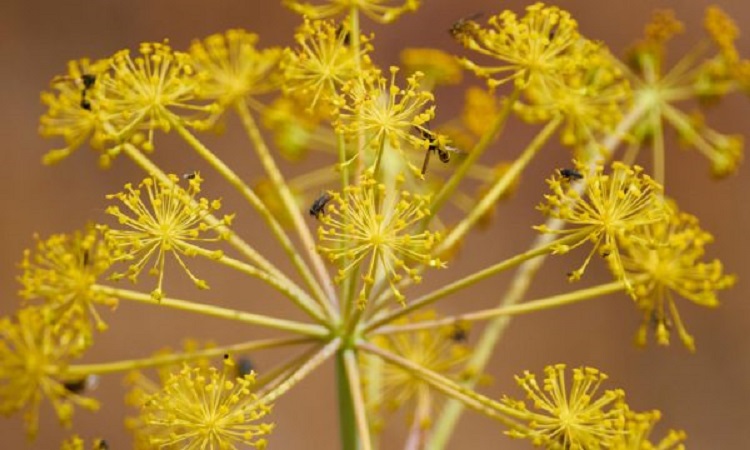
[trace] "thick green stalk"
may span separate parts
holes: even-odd
[[[352,390],[350,385],[350,381],[346,372],[346,365],[344,357],[344,350],[339,350],[336,355],[335,366],[337,389],[338,408],[339,420],[339,428],[342,450],[358,450],[359,444],[353,399],[351,395]]]

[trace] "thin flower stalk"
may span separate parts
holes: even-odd
[[[185,127],[179,123],[174,123],[174,128],[181,137],[222,176],[259,212],[282,247],[308,286],[315,294],[316,298],[326,310],[331,310],[331,306],[324,293],[305,262],[299,255],[297,250],[273,215],[249,186],[229,167],[207,148]]]
[[[371,450],[372,448],[369,430],[369,423],[366,410],[359,368],[354,351],[350,349],[343,352],[344,363],[350,391],[350,396],[353,404],[358,433],[359,433],[359,440],[362,450]]]
[[[501,316],[489,322],[482,334],[475,348],[469,364],[479,372],[486,366],[496,346],[510,322],[512,316]],[[498,307],[508,307],[521,302],[538,272],[546,261],[547,255],[524,262],[519,268],[509,288],[501,298]],[[648,100],[643,99],[632,107],[612,133],[607,136],[602,143],[602,152],[599,159],[605,160],[611,156],[627,134],[643,116],[651,105]],[[431,443],[434,450],[441,450],[445,448],[463,411],[463,406],[458,402],[449,400],[436,422],[436,432]],[[531,245],[532,249],[549,245],[553,240],[551,235],[539,235]],[[545,224],[550,230],[562,229],[564,222],[557,219],[549,218]],[[479,379],[473,377],[466,381],[465,386],[474,386]],[[584,190],[585,182],[578,184],[577,189]],[[593,160],[592,165],[597,162]]]
[[[337,300],[332,281],[319,254],[315,250],[315,241],[301,214],[287,183],[280,171],[260,131],[245,102],[236,104],[236,110],[247,133],[249,138],[253,143],[259,158],[271,180],[281,196],[284,205],[293,222],[295,228],[306,252],[320,281],[322,282],[325,294],[333,308],[329,308],[329,312],[334,318],[338,314],[336,310]]]
[[[100,285],[93,285],[92,291],[108,295],[117,296],[122,299],[181,310],[229,320],[292,332],[319,338],[331,334],[326,327],[267,316],[206,304],[166,297],[162,298],[160,303],[155,303],[149,294],[123,289]]]
[[[186,362],[229,354],[236,354],[267,349],[307,344],[315,341],[311,337],[293,337],[287,338],[265,339],[196,351],[174,354],[159,355],[148,358],[118,361],[107,363],[82,364],[70,365],[64,373],[72,378],[94,374],[98,375],[132,371],[133,370],[173,365],[177,363]]]
[[[489,209],[493,207],[497,201],[511,186],[558,128],[564,119],[561,115],[550,121],[536,136],[515,160],[505,173],[496,181],[482,199],[447,235],[437,249],[437,253],[449,249],[465,236],[465,235]]]
[[[370,334],[375,335],[410,332],[427,329],[438,328],[452,325],[458,323],[471,322],[495,319],[502,316],[513,316],[554,309],[563,306],[577,303],[588,300],[602,298],[613,293],[626,292],[626,284],[620,280],[589,288],[585,288],[568,293],[551,296],[545,298],[532,300],[519,304],[444,317],[440,319],[402,325],[388,325],[377,328]]]
[[[502,109],[488,130],[471,150],[466,158],[439,191],[434,198],[430,207],[431,214],[430,218],[434,218],[454,192],[470,170],[495,140],[501,136],[508,118],[513,110],[513,105],[519,100],[522,91],[517,86],[506,100]]]

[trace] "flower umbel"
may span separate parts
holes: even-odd
[[[95,306],[103,306],[114,308],[117,304],[117,299],[92,289],[98,278],[110,267],[112,254],[96,227],[92,226],[71,235],[61,234],[53,235],[45,240],[38,240],[35,251],[26,250],[21,265],[23,272],[19,279],[23,287],[19,294],[26,300],[43,300],[46,306],[44,311],[53,327],[63,327],[72,326],[82,332],[82,337],[86,339],[90,338],[92,325],[101,331],[108,327],[97,311]]]
[[[660,194],[663,188],[655,182],[638,166],[631,167],[615,161],[612,165],[612,174],[604,174],[604,167],[598,164],[593,173],[587,177],[584,195],[580,194],[575,187],[575,181],[560,174],[553,175],[547,182],[553,193],[545,196],[546,202],[539,205],[538,209],[548,216],[566,222],[569,226],[564,230],[553,230],[544,225],[535,227],[539,232],[581,236],[576,242],[558,246],[555,253],[565,253],[589,241],[593,242],[593,248],[581,266],[568,275],[571,280],[579,280],[596,251],[609,260],[614,267],[622,267],[618,239],[629,233],[632,234],[639,226],[652,224],[665,220],[667,216]],[[582,174],[588,171],[586,166],[576,162],[577,170]],[[626,276],[624,281],[629,282]]]
[[[406,12],[415,11],[419,6],[421,0],[404,0],[402,4],[398,6],[387,6],[397,2],[393,0],[323,0],[324,4],[318,5],[298,0],[284,0],[284,4],[294,11],[304,16],[314,19],[320,19],[332,17],[344,13],[348,13],[354,9],[362,12],[373,20],[383,23],[388,23],[393,21]],[[403,0],[397,0],[399,3]]]
[[[649,328],[654,328],[658,344],[668,345],[672,321],[681,340],[690,351],[695,351],[694,339],[686,330],[679,315],[675,301],[676,294],[698,305],[709,307],[718,307],[717,291],[731,287],[735,281],[735,276],[724,274],[721,262],[717,260],[707,263],[702,262],[705,245],[713,241],[713,237],[700,228],[696,217],[676,210],[667,221],[650,224],[635,232],[636,238],[626,235],[622,236],[622,268],[627,278],[639,278],[632,288],[636,303],[643,315],[643,322],[637,334],[637,343],[645,345]]]
[[[619,435],[611,449],[616,450],[685,450],[684,442],[686,438],[686,432],[679,430],[669,430],[666,436],[657,443],[651,442],[650,437],[654,427],[661,417],[661,413],[657,410],[644,413],[634,413],[631,411],[627,411],[626,416],[626,424],[624,432]]]
[[[120,200],[127,208],[128,212],[124,212],[117,206],[109,206],[106,212],[117,218],[120,224],[126,226],[125,230],[105,229],[106,236],[116,250],[116,260],[132,261],[126,273],[117,273],[113,278],[118,279],[126,276],[134,282],[151,258],[156,258],[149,274],[158,276],[157,288],[151,294],[156,299],[163,297],[162,287],[167,253],[172,254],[198,288],[207,289],[209,285],[205,281],[196,277],[187,267],[182,256],[195,256],[201,254],[215,258],[221,257],[223,252],[205,250],[198,245],[202,243],[219,241],[224,236],[215,229],[232,223],[233,215],[227,215],[216,225],[209,225],[203,220],[207,215],[219,209],[221,205],[219,200],[210,201],[205,198],[195,198],[200,191],[202,179],[196,173],[186,190],[179,186],[179,177],[170,174],[168,183],[152,178],[145,178],[136,189],[128,182],[124,192],[107,196],[107,198]],[[216,236],[205,237],[205,232],[216,231]],[[142,191],[146,193],[148,205],[141,199]]]
[[[534,445],[542,445],[551,450],[594,450],[610,448],[615,439],[622,433],[625,421],[625,406],[623,402],[624,392],[620,390],[608,390],[595,397],[601,385],[608,377],[594,368],[584,367],[573,369],[572,384],[568,387],[565,375],[565,364],[558,364],[545,367],[545,379],[540,387],[535,375],[527,371],[521,376],[515,378],[525,392],[534,409],[529,409],[524,401],[517,401],[506,397],[502,399],[503,403],[519,412],[519,416],[525,416],[528,423],[529,431],[511,430],[508,434],[513,437],[530,439]]]
[[[81,353],[82,349],[74,332],[67,329],[56,329],[45,320],[43,311],[36,308],[26,308],[18,311],[16,321],[6,318],[0,319],[0,413],[8,415],[24,410],[24,419],[28,436],[34,439],[38,430],[39,407],[43,397],[47,397],[51,403],[61,424],[70,427],[75,405],[91,410],[98,409],[98,402],[70,391],[65,386],[64,372],[69,362]]]
[[[251,33],[241,29],[233,29],[221,34],[214,34],[201,41],[194,41],[189,49],[195,71],[198,76],[197,94],[200,98],[216,101],[220,111],[249,96],[255,96],[270,92],[278,87],[277,69],[281,51],[278,47],[261,50],[256,47],[259,38],[257,34]]]
[[[359,270],[360,266],[369,257],[362,277],[364,282],[359,299],[362,308],[369,297],[370,289],[380,275],[386,278],[399,302],[404,303],[405,298],[396,285],[406,274],[416,282],[422,281],[418,269],[410,268],[409,264],[423,264],[433,267],[443,267],[444,263],[430,253],[439,239],[439,234],[428,231],[409,232],[430,213],[426,208],[429,198],[404,191],[388,190],[385,185],[366,178],[360,185],[348,186],[343,194],[333,193],[333,200],[321,220],[322,224],[319,228],[319,251],[339,266],[337,281],[341,281],[351,273]]]
[[[222,370],[211,367],[191,367],[185,364],[179,372],[171,374],[162,389],[146,398],[142,407],[142,422],[151,429],[150,444],[159,448],[174,446],[181,448],[210,448],[235,449],[242,444],[257,448],[265,448],[267,442],[265,438],[273,429],[273,424],[258,422],[270,412],[271,406],[263,403],[251,390],[255,382],[255,373],[238,377],[234,375],[233,363],[230,359]]]
[[[283,85],[285,93],[298,95],[306,97],[309,104],[308,110],[314,111],[318,101],[327,106],[345,83],[358,77],[363,69],[368,68],[371,64],[367,54],[372,48],[365,36],[361,37],[359,53],[362,60],[358,63],[357,52],[348,38],[348,33],[342,24],[337,26],[331,21],[312,21],[307,18],[294,36],[299,48],[294,50],[290,49],[285,50],[282,66],[284,77]]]

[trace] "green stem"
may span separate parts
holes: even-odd
[[[336,295],[331,278],[327,271],[322,259],[316,250],[315,242],[309,228],[305,222],[295,200],[268,147],[257,125],[244,101],[237,104],[236,109],[249,138],[253,143],[259,158],[270,178],[274,186],[277,190],[300,238],[319,280],[323,283],[324,293],[318,292],[318,296],[327,297],[328,301],[323,304],[327,308],[329,316],[336,317],[338,313],[335,309],[337,302]],[[317,284],[313,288],[321,289]]]
[[[442,287],[411,302],[405,307],[378,318],[367,324],[365,328],[365,333],[374,330],[416,310],[424,308],[440,299],[452,294],[503,271],[507,270],[525,262],[549,253],[557,246],[580,240],[585,233],[576,233],[532,249],[524,253],[505,260]]]
[[[361,450],[371,450],[372,446],[369,428],[370,424],[367,415],[363,392],[363,384],[360,377],[359,367],[355,350],[348,349],[344,351],[344,360],[349,387],[351,391],[350,395],[354,409],[355,417],[359,435],[359,441],[361,444]]]
[[[253,341],[243,343],[186,353],[160,355],[149,358],[128,360],[105,363],[73,365],[69,366],[65,372],[65,377],[75,378],[91,374],[107,374],[168,365],[204,358],[209,358],[234,353],[245,353],[250,351],[296,345],[313,342],[313,339],[305,337],[272,339]]]
[[[319,302],[324,305],[328,303],[326,298],[311,272],[293,244],[271,212],[254,192],[234,171],[215,155],[183,125],[178,122],[173,124],[174,128],[181,137],[223,177],[246,199],[261,216],[268,226],[272,233],[280,243],[283,249],[305,281],[307,285],[317,296]]]
[[[325,319],[321,310],[317,303],[306,293],[295,286],[291,285],[279,280],[265,272],[243,262],[226,256],[221,253],[218,257],[216,253],[191,244],[184,243],[183,246],[196,254],[202,256],[239,271],[252,277],[262,280],[287,297],[314,319],[320,323],[326,323]]]
[[[359,441],[357,433],[357,427],[352,394],[351,380],[347,377],[347,372],[344,355],[344,350],[339,350],[336,355],[335,366],[337,389],[339,424],[339,428],[342,450],[357,450],[359,447]]]
[[[491,125],[489,129],[471,151],[466,158],[438,193],[434,199],[430,207],[431,218],[435,217],[446,201],[457,188],[470,169],[480,158],[489,147],[491,143],[501,135],[505,125],[514,105],[520,96],[521,90],[516,87],[507,100],[499,114]]]
[[[589,288],[585,288],[572,292],[526,302],[519,304],[445,317],[439,320],[427,321],[396,326],[392,325],[375,330],[372,335],[390,334],[410,332],[453,325],[457,323],[469,322],[493,319],[502,316],[513,316],[550,309],[576,303],[590,299],[601,298],[609,294],[625,290],[627,285],[622,281],[613,282]]]
[[[516,160],[511,165],[508,169],[492,186],[477,205],[452,229],[436,250],[437,254],[449,249],[468,232],[487,211],[494,206],[497,201],[520,176],[522,172],[562,123],[563,117],[559,116],[549,122],[536,136]]]
[[[501,316],[488,323],[478,343],[475,347],[468,366],[478,374],[481,373],[510,321],[510,316]],[[528,289],[535,275],[546,260],[545,256],[525,262],[521,265],[508,290],[502,298],[499,307],[507,307],[520,302]],[[436,422],[435,433],[431,442],[431,450],[443,450],[451,436],[463,409],[462,405],[458,402],[449,399]],[[628,131],[637,123],[650,106],[649,101],[643,101],[636,104],[628,113],[613,132],[601,143],[604,150],[599,159],[607,159],[614,151]],[[553,234],[545,234],[537,237],[532,245],[532,249],[547,245],[553,238]],[[555,219],[549,219],[546,225],[551,230],[558,230],[563,228],[565,222]],[[472,386],[479,380],[476,376],[468,380],[465,385]],[[585,187],[585,181],[577,184],[576,189],[582,191]]]
[[[284,319],[280,319],[221,307],[217,306],[170,298],[163,298],[158,302],[154,301],[150,294],[102,285],[95,285],[91,287],[92,291],[127,300],[158,306],[162,306],[171,308],[244,323],[282,330],[317,338],[322,338],[330,335],[330,331],[323,326],[303,323]]]

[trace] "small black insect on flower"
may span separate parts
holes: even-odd
[[[575,181],[580,180],[584,178],[582,174],[576,170],[574,169],[566,168],[562,168],[564,169],[558,169],[561,176],[565,179],[569,181]]]
[[[321,214],[325,213],[325,208],[328,203],[332,200],[333,196],[328,192],[324,192],[313,202],[309,209],[309,214],[319,220]]]

